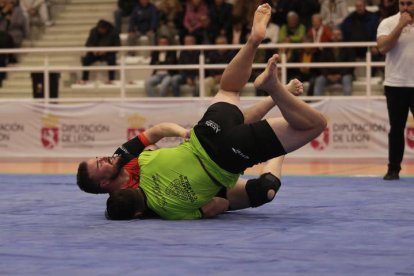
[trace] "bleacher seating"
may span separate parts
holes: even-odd
[[[22,47],[83,47],[90,30],[100,18],[113,22],[113,12],[116,8],[116,0],[52,0],[51,15],[55,24],[50,27],[42,29],[40,34],[25,41]],[[91,71],[91,83],[84,85],[77,85],[76,81],[80,79],[81,72],[62,72],[60,80],[60,97],[64,98],[75,97],[119,97],[119,80],[111,84],[103,83],[107,76],[107,71]],[[7,78],[0,89],[0,98],[30,98],[32,93],[30,72],[9,72]],[[126,75],[126,96],[145,97],[145,93],[142,81],[150,74],[151,70],[127,70]],[[64,55],[51,55],[48,64],[62,66],[80,66],[80,59],[83,53],[69,53]],[[21,54],[19,58],[18,67],[40,66],[44,63],[42,54]],[[354,95],[364,95],[366,90],[363,69],[358,71],[357,79],[354,83]],[[383,95],[382,81],[375,77],[372,81],[372,95]],[[255,91],[252,84],[248,84],[241,94],[245,96],[255,96]],[[328,95],[341,95],[341,88],[334,85],[328,89]],[[182,96],[191,96],[190,90],[184,85],[182,91]],[[139,60],[134,62],[148,65],[148,60]]]

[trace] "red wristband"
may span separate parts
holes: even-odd
[[[144,145],[145,147],[150,145],[151,144],[147,137],[145,136],[144,132],[141,132],[138,136],[138,137]]]

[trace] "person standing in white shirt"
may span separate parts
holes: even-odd
[[[383,180],[398,180],[404,153],[405,146],[404,131],[406,125],[409,109],[414,116],[414,72],[411,67],[414,61],[414,52],[413,48],[414,42],[414,26],[413,22],[414,14],[414,0],[399,0],[399,13],[385,19],[380,24],[377,31],[377,42],[378,48],[381,53],[386,54],[385,75],[384,86],[390,125],[388,146],[389,150],[388,157],[388,170]]]

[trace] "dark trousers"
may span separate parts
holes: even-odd
[[[388,153],[389,169],[399,171],[401,168],[401,163],[403,159],[405,144],[405,137],[404,132],[409,111],[409,109],[414,117],[414,87],[395,87],[385,86],[385,94],[387,102],[388,115],[389,117],[390,129],[388,137]]]
[[[89,52],[86,56],[82,58],[82,65],[85,66],[89,66],[95,62],[98,61],[104,61],[109,65],[111,66],[116,65],[116,54],[114,53],[107,53],[101,56],[95,56],[93,53]],[[108,71],[109,79],[111,81],[115,79],[115,71],[111,70]],[[83,71],[82,78],[85,81],[89,79],[89,71]]]

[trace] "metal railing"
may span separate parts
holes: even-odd
[[[0,72],[39,72],[44,73],[44,98],[40,99],[28,99],[10,98],[0,99],[0,101],[38,101],[46,103],[50,102],[49,72],[77,72],[86,70],[92,71],[115,70],[119,72],[120,79],[119,98],[98,98],[94,97],[84,98],[53,98],[53,102],[123,101],[146,100],[159,100],[163,98],[126,97],[126,71],[131,70],[176,69],[192,70],[196,69],[199,71],[200,87],[200,96],[196,98],[202,99],[209,98],[205,94],[203,82],[206,69],[224,69],[227,64],[206,64],[205,57],[206,51],[218,49],[239,49],[243,45],[195,45],[193,46],[147,46],[125,47],[82,47],[60,48],[32,48],[10,49],[0,49],[0,54],[7,54],[11,53],[20,54],[39,54],[43,56],[43,64],[39,66],[31,66],[23,67],[18,64],[14,67],[0,67]],[[340,67],[360,67],[365,68],[366,78],[366,92],[365,96],[335,96],[335,98],[341,98],[345,99],[358,97],[383,98],[383,96],[376,96],[372,95],[371,73],[373,67],[384,67],[385,62],[373,62],[371,56],[370,47],[377,47],[375,42],[345,42],[341,43],[312,43],[266,44],[259,47],[261,49],[272,49],[281,53],[281,59],[278,66],[281,68],[281,81],[286,84],[287,78],[287,69],[304,67],[313,68]],[[332,63],[322,63],[318,62],[306,63],[288,63],[283,50],[290,49],[317,48],[333,48],[336,47],[367,47],[366,59],[363,61]],[[200,50],[199,63],[190,65],[157,65],[135,64],[126,64],[126,58],[127,54],[132,51],[160,51],[163,50],[175,51],[188,50]],[[118,53],[118,65],[112,66],[56,66],[50,64],[50,55],[64,55],[70,53],[77,53],[81,54],[93,51],[112,51]],[[315,100],[328,98],[331,96],[302,96],[306,100]],[[265,62],[258,64],[253,64],[253,69],[266,68]],[[170,101],[174,98],[168,98]]]

